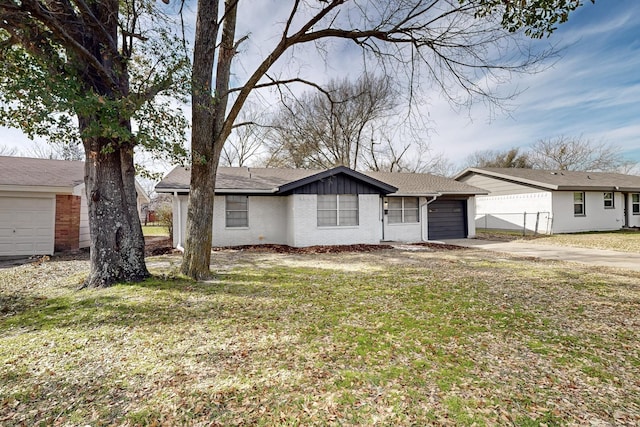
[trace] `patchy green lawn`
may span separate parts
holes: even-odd
[[[0,425],[408,425],[637,425],[640,421],[640,273],[529,260],[470,250],[443,252],[387,250],[369,253],[287,255],[260,251],[222,251],[214,253],[214,262],[220,266],[217,279],[203,284],[171,277],[179,258],[163,257],[148,260],[157,277],[140,284],[116,286],[106,290],[76,291],[87,262],[73,261],[48,262],[0,270]]]
[[[144,236],[163,236],[167,237],[169,236],[169,232],[167,226],[162,226],[148,225],[146,226],[142,226]]]
[[[514,241],[525,240],[529,243],[535,243],[548,245],[581,247],[628,252],[640,253],[640,231],[636,230],[622,230],[606,232],[591,232],[549,235],[532,235],[522,236],[521,232],[505,230],[488,230],[482,229],[477,232],[477,238],[481,239],[505,241]]]
[[[560,234],[542,237],[531,241],[535,243],[560,245],[612,250],[628,252],[640,253],[640,231],[630,230],[622,230],[611,232],[599,232]]]

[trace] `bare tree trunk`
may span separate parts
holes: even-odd
[[[112,142],[112,146],[118,147],[118,141],[101,140],[96,138],[85,142],[86,157],[85,170],[85,180],[91,239],[91,273],[82,287],[106,287],[118,282],[133,282],[142,280],[149,276],[144,259],[144,239],[137,209],[133,157],[133,150],[129,148],[118,148],[111,151],[102,149],[108,142]]]
[[[215,181],[215,175],[217,168],[213,163],[213,158],[206,163],[194,163],[191,169],[191,176],[189,200],[187,216],[185,250],[181,269],[182,273],[197,280],[204,279],[210,276],[210,258],[212,242],[212,223]]]
[[[190,183],[190,193],[187,216],[185,250],[181,269],[182,273],[195,279],[207,278],[210,274],[210,260],[212,237],[212,224],[215,181],[218,159],[213,154],[214,105],[212,95],[212,78],[218,29],[218,12],[219,4],[217,0],[212,1],[200,0],[198,6],[192,75],[192,163]]]
[[[194,164],[191,173],[190,197],[187,215],[187,238],[185,244],[185,253],[182,266],[182,273],[197,280],[210,275],[210,256],[212,240],[213,208],[216,174],[221,153],[229,131],[224,132],[231,62],[235,53],[234,43],[237,5],[237,0],[225,0],[225,16],[220,44],[216,74],[216,83],[215,98],[211,97],[211,81],[215,43],[218,27],[211,28],[217,21],[217,1],[215,7],[206,1],[199,1],[198,23],[210,22],[209,28],[196,27],[196,44],[194,51],[193,80],[195,85],[193,91],[193,117],[192,148]],[[209,44],[198,51],[198,41]]]

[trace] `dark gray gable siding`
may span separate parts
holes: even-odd
[[[343,166],[336,167],[295,181],[290,182],[279,187],[278,194],[284,195],[293,194],[386,194],[397,192],[398,188]]]
[[[346,175],[341,173],[318,180],[299,187],[292,190],[291,194],[376,194],[381,194],[380,188],[369,185],[361,181],[358,181]]]

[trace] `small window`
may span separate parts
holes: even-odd
[[[321,227],[326,226],[357,226],[359,214],[358,205],[358,195],[343,194],[339,195],[317,195],[317,225]]]
[[[636,194],[632,194],[632,211],[633,215],[640,215],[640,193],[634,193]]]
[[[603,193],[604,197],[604,208],[607,209],[613,209],[614,207],[614,193],[612,192],[605,192]]]
[[[228,195],[225,200],[226,218],[226,227],[230,228],[241,227],[248,227],[248,196],[234,195]]]
[[[573,197],[574,201],[574,215],[577,216],[585,216],[585,193],[583,192],[575,192]]]
[[[387,219],[389,224],[398,223],[419,223],[419,202],[417,197],[391,197],[386,200],[387,204]]]

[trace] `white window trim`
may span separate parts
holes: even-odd
[[[228,204],[227,201],[229,196],[241,196],[243,195],[225,195],[225,229],[236,230],[249,229],[249,197],[245,195],[246,199],[246,210],[230,210],[227,208]],[[229,226],[227,222],[227,212],[247,212],[247,218],[246,225],[238,226]]]
[[[604,192],[603,195],[603,205],[605,209],[615,209],[615,193],[613,192]],[[607,201],[611,201],[611,205],[607,207]],[[608,193],[609,195],[610,193],[611,197],[612,198],[607,198]]]
[[[316,223],[318,228],[328,229],[329,228],[337,228],[341,229],[352,228],[358,228],[360,220],[359,215],[359,206],[360,202],[358,194],[345,194],[342,196],[355,196],[357,205],[355,209],[349,209],[351,211],[355,210],[356,214],[356,224],[340,225],[340,194],[324,194],[316,196],[336,196],[336,209],[321,209],[316,205]],[[329,211],[336,212],[336,224],[326,225],[317,225],[318,218],[317,213],[321,211]],[[343,209],[345,212],[347,209]]]
[[[631,196],[631,209],[632,215],[640,215],[640,193],[632,193]],[[638,197],[638,201],[636,202],[634,202],[633,197],[634,195]],[[638,207],[637,211],[638,212],[634,211],[634,205],[637,205]]]
[[[582,217],[586,216],[586,193],[584,192],[573,192],[572,195],[573,206],[574,214],[575,217]],[[582,194],[582,203],[577,203],[575,199],[575,194]],[[575,213],[575,207],[577,204],[581,204],[582,206],[582,213]]]
[[[416,224],[419,224],[421,219],[420,212],[420,203],[418,197],[407,197],[401,196],[403,197],[392,197],[395,199],[401,199],[401,209],[394,209],[388,208],[387,211],[401,211],[401,222],[391,222],[388,218],[387,223],[390,225]],[[409,198],[418,200],[418,204],[416,208],[409,208],[412,210],[417,210],[417,221],[413,221],[409,222],[405,220],[405,212],[407,208],[405,208],[405,199]],[[387,200],[391,199],[391,197],[388,197]]]

